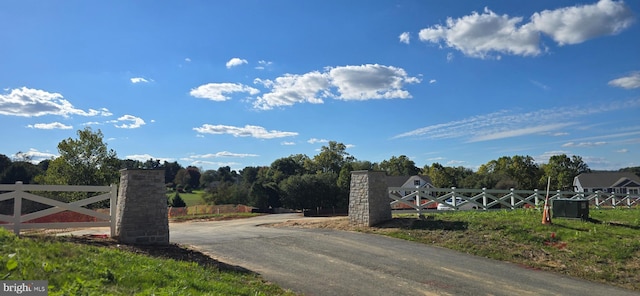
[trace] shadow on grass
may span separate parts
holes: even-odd
[[[143,245],[123,244],[114,239],[101,237],[89,236],[60,236],[54,237],[37,235],[29,238],[45,241],[53,241],[64,242],[116,249],[133,253],[157,258],[168,259],[172,259],[178,261],[194,262],[203,267],[216,268],[222,271],[230,271],[245,274],[256,274],[255,272],[239,266],[232,265],[216,260],[201,252],[193,249],[176,244],[162,245]]]
[[[589,218],[585,220],[590,223],[599,224],[605,224],[613,226],[627,228],[636,230],[640,230],[640,226],[636,226],[624,224],[616,222],[604,222],[596,219],[590,218]]]
[[[437,220],[432,217],[427,217],[426,219],[406,218],[393,218],[393,219],[379,224],[374,227],[381,228],[397,228],[406,229],[429,230],[463,231],[468,228],[468,222],[453,221],[449,221]]]

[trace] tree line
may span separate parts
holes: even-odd
[[[192,166],[184,167],[178,163],[151,159],[144,161],[118,158],[115,151],[108,149],[103,140],[102,132],[87,128],[78,131],[76,139],[68,138],[58,144],[59,157],[42,161],[36,164],[24,153],[16,153],[14,160],[0,153],[0,183],[13,183],[17,182],[62,185],[106,185],[118,183],[120,169],[164,169],[166,188],[180,192],[200,189],[205,191],[203,198],[210,204],[245,204],[263,209],[282,207],[295,209],[324,208],[347,208],[351,171],[358,170],[368,170],[383,171],[392,176],[427,175],[435,187],[442,188],[456,187],[461,188],[516,189],[544,189],[550,176],[552,190],[572,190],[573,177],[591,170],[580,156],[554,155],[545,164],[537,164],[531,156],[504,156],[482,165],[475,171],[461,166],[451,167],[436,163],[419,168],[406,155],[394,156],[379,163],[359,160],[346,152],[346,145],[332,140],[313,157],[302,154],[297,154],[277,159],[268,166],[249,166],[235,172],[228,165],[215,170],[205,170]],[[640,167],[620,169],[640,174]],[[64,196],[65,201],[79,199],[83,196]]]

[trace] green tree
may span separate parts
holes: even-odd
[[[311,161],[307,155],[301,154],[296,154],[288,157],[277,159],[270,165],[270,171],[265,173],[269,175],[268,181],[279,182],[291,176],[296,175],[302,175],[308,172],[305,166]]]
[[[390,176],[412,176],[420,174],[421,170],[415,166],[415,162],[410,159],[404,155],[397,157],[393,156],[388,160],[383,160],[379,165],[379,169],[386,172]]]
[[[346,162],[350,162],[356,159],[346,152],[346,145],[335,141],[329,141],[328,146],[322,146],[319,154],[314,156],[313,161],[309,162],[308,166],[310,171],[314,171],[320,173],[333,173],[338,174],[343,166]]]
[[[91,128],[88,127],[83,130],[77,131],[78,139],[69,138],[60,142],[58,146],[59,157],[51,161],[45,173],[36,180],[40,183],[46,184],[69,185],[108,185],[117,183],[119,176],[120,161],[117,157],[115,151],[108,149],[106,144],[103,141],[103,135],[101,131],[94,132]]]
[[[178,171],[183,168],[182,166],[175,161],[174,162],[170,162],[164,161],[163,166],[165,169],[165,182],[166,184],[170,184],[174,182],[176,176]],[[175,182],[173,185],[176,186]]]
[[[461,166],[457,167],[445,167],[438,163],[434,163],[430,166],[425,166],[423,170],[425,174],[429,176],[431,180],[433,185],[438,188],[460,187],[464,180],[473,174],[472,170]]]
[[[546,188],[547,178],[551,177],[551,190],[573,190],[573,179],[581,173],[588,172],[590,171],[587,164],[583,161],[581,157],[573,155],[570,159],[565,153],[564,154],[551,156],[548,163],[541,166],[544,173],[540,180],[540,185],[544,185]]]
[[[200,181],[201,175],[200,170],[196,167],[192,166],[188,166],[186,169],[187,174],[189,175],[188,182],[188,183],[184,185],[189,185],[191,188],[196,189],[200,187]]]
[[[12,184],[17,181],[21,181],[25,184],[29,184],[33,182],[36,177],[42,173],[41,169],[36,165],[32,164],[31,162],[19,161],[13,161],[5,171],[4,174],[0,175],[0,183],[5,183]]]
[[[530,190],[538,188],[540,178],[542,174],[542,171],[531,156],[522,156],[516,155],[512,157],[503,156],[496,160],[490,161],[486,164],[480,166],[477,173],[481,179],[486,181],[490,180],[485,188],[507,189],[511,188],[526,189]]]
[[[309,209],[318,207],[325,208],[340,207],[344,202],[337,199],[338,195],[338,188],[336,182],[336,176],[332,173],[322,173],[318,174],[306,174],[301,176],[297,175],[291,176],[281,182],[280,187],[283,192],[282,202],[285,207],[296,209]]]
[[[176,191],[171,201],[170,205],[173,207],[186,207],[186,203],[185,202],[177,191]]]
[[[205,189],[210,186],[213,182],[218,180],[217,174],[217,170],[206,170],[201,174],[200,179],[200,185]]]

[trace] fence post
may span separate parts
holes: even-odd
[[[511,193],[510,191],[511,208],[513,210],[515,207],[515,203],[514,188],[510,188]]]
[[[455,191],[456,187],[451,187],[452,199],[452,205],[454,208],[454,210],[458,210],[455,208],[457,205],[457,203]]]
[[[538,198],[539,192],[538,194],[538,189],[534,189],[534,202],[536,207],[538,206],[539,202],[539,196]]]
[[[111,221],[110,230],[110,236],[113,237],[116,235],[116,220],[118,188],[116,184],[111,184],[110,187],[110,223]]]
[[[419,218],[423,218],[422,211],[421,202],[420,191],[419,186],[416,186],[416,201],[417,217]]]
[[[14,210],[14,234],[19,236],[20,232],[22,208],[22,192],[23,182],[21,181],[16,181],[15,184]]]
[[[483,187],[482,190],[483,206],[486,211],[487,209],[487,200],[486,191],[486,187]]]

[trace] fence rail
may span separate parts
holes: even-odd
[[[402,207],[417,210],[419,215],[423,211],[447,200],[451,201],[447,206],[458,211],[463,204],[468,208],[470,204],[473,209],[486,210],[493,208],[500,208],[513,209],[527,207],[535,207],[545,200],[547,191],[531,190],[518,190],[512,189],[508,190],[488,189],[463,189],[454,187],[450,188],[433,188],[389,187],[388,194],[391,200],[392,209]],[[570,199],[586,199],[592,205],[599,209],[603,207],[631,207],[640,205],[640,196],[636,195],[599,192],[578,192],[557,190],[549,193],[549,199],[553,200],[561,198]]]
[[[19,234],[22,229],[44,229],[63,228],[86,227],[111,227],[111,236],[115,236],[115,215],[117,195],[117,185],[105,186],[50,185],[24,184],[20,181],[13,184],[0,184],[0,202],[13,199],[13,216],[0,214],[0,223],[3,222],[0,226],[13,230],[15,234]],[[90,222],[66,222],[46,223],[28,222],[47,216],[62,212],[69,211],[92,217],[97,221]],[[31,192],[73,192],[102,193],[88,198],[68,203],[37,195]],[[22,212],[22,200],[27,200],[51,206],[46,209],[24,214]],[[108,199],[110,202],[109,214],[102,213],[83,207],[91,204],[100,202]]]

